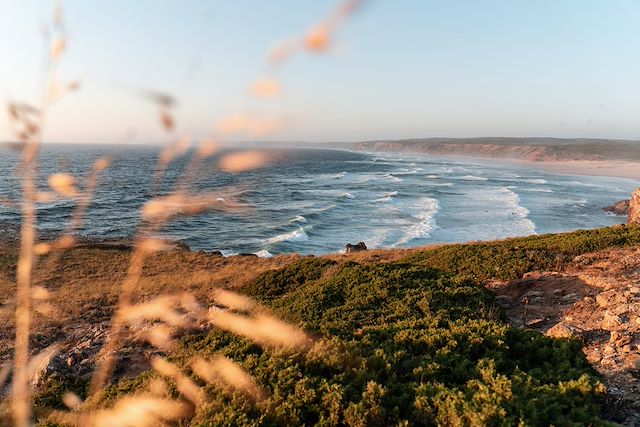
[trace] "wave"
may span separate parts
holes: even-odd
[[[221,252],[224,257],[227,257],[239,255],[239,252],[231,250],[227,250],[223,249],[224,250],[220,250],[220,254]]]
[[[521,190],[525,191],[530,192],[551,193],[553,193],[555,192],[551,189],[545,188],[524,188]]]
[[[548,182],[547,180],[539,178],[536,178],[532,179],[526,179],[522,181],[533,184],[547,184]]]
[[[386,203],[392,201],[394,197],[398,195],[398,191],[394,191],[392,192],[386,193],[381,197],[377,199],[375,199],[375,202],[382,203]]]
[[[393,182],[402,182],[403,180],[403,179],[393,175],[391,173],[387,173],[382,176],[382,177],[389,180]]]
[[[476,176],[474,175],[466,175],[457,177],[456,178],[460,180],[471,181],[486,181],[489,179],[488,178]]]
[[[263,242],[267,245],[270,245],[282,242],[302,242],[308,240],[308,236],[305,231],[302,227],[298,228],[298,229],[288,232],[283,233],[267,239]]]
[[[306,223],[307,221],[307,220],[304,216],[300,215],[297,215],[295,218],[290,221],[291,222],[295,222]]]
[[[588,199],[584,198],[580,198],[582,199],[577,200],[574,205],[576,207],[583,207],[587,205],[588,201]]]
[[[339,197],[341,198],[354,199],[356,198],[352,193],[348,192],[343,192]]]
[[[536,234],[536,228],[535,223],[528,218],[530,211],[526,208],[520,204],[520,199],[519,195],[510,189],[503,186],[502,188],[506,194],[505,200],[507,204],[507,209],[520,218],[517,222],[524,230],[526,234]]]
[[[406,228],[404,237],[394,244],[394,246],[402,245],[416,239],[428,238],[435,227],[435,217],[440,208],[438,200],[430,197],[424,197],[418,200],[418,204],[420,208],[420,212],[412,216],[418,221]]]
[[[261,258],[269,258],[273,257],[273,253],[272,255],[268,250],[265,249],[255,252],[255,256],[256,255]]]

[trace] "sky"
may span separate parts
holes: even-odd
[[[178,100],[175,113],[178,134],[195,138],[218,137],[218,124],[234,113],[278,118],[285,126],[262,139],[289,141],[349,141],[427,137],[538,136],[640,139],[640,0],[371,0],[341,25],[326,52],[301,52],[277,67],[270,66],[265,55],[277,42],[304,35],[334,9],[340,0],[110,0],[67,0],[63,5],[69,48],[62,58],[58,72],[62,79],[81,81],[82,89],[65,97],[48,111],[44,135],[45,141],[94,143],[153,142],[168,138],[160,126],[155,106],[139,94],[148,90],[171,94]],[[36,104],[42,92],[46,49],[40,28],[50,21],[55,2],[48,0],[0,0],[0,103],[18,100]],[[277,97],[257,100],[249,89],[253,82],[264,77],[277,80],[283,89]],[[6,112],[0,111],[0,141],[13,139]],[[257,139],[243,134],[223,135],[228,140]]]

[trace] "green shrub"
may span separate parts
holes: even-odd
[[[537,270],[559,270],[572,260],[575,256],[612,247],[640,246],[640,227],[611,227],[593,230],[581,230],[569,233],[544,235],[482,243],[450,245],[413,254],[406,258],[405,262],[416,263],[471,278],[477,281],[485,281],[491,279],[509,280],[519,278],[526,272]]]
[[[314,425],[329,426],[445,425],[450,426],[560,425],[602,425],[600,402],[605,390],[585,358],[578,341],[551,339],[536,332],[509,328],[491,293],[481,285],[489,278],[512,279],[534,269],[562,268],[577,255],[612,246],[639,245],[640,228],[622,227],[466,245],[453,245],[414,254],[399,262],[361,265],[353,262],[338,263],[320,258],[304,259],[279,270],[265,273],[244,289],[246,294],[261,301],[275,315],[301,326],[322,339],[308,354],[290,354],[265,350],[247,340],[216,330],[184,336],[172,361],[185,367],[193,356],[225,355],[242,365],[269,395],[256,405],[241,395],[229,395],[211,385],[206,388],[213,401],[198,409],[187,425],[198,426]],[[143,387],[149,374],[109,387],[104,403]]]

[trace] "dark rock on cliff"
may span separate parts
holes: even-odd
[[[604,208],[603,209],[604,211],[613,213],[617,215],[628,215],[629,211],[629,200],[621,200],[611,205]]]

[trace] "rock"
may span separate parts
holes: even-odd
[[[631,225],[640,225],[640,188],[637,188],[632,194],[629,204],[628,219],[627,223]]]
[[[589,363],[594,364],[598,362],[602,359],[602,354],[598,351],[592,351],[586,354],[586,356]]]
[[[628,312],[629,310],[629,305],[627,304],[621,304],[614,307],[613,306],[612,312],[617,315],[622,315]]]
[[[619,316],[609,312],[605,312],[604,318],[601,324],[602,329],[608,330],[612,330],[616,328],[623,323]]]
[[[558,338],[572,338],[577,336],[579,331],[577,329],[562,322],[560,322],[549,329],[546,333],[546,335],[551,337]]]
[[[524,295],[531,297],[541,297],[545,295],[545,292],[541,290],[530,290]]]
[[[608,308],[615,307],[627,301],[620,292],[619,294],[617,289],[611,289],[600,293],[596,295],[595,300],[598,305],[602,308]]]
[[[356,252],[365,251],[368,249],[364,242],[360,242],[356,245],[350,244],[345,245],[346,253],[352,253]]]
[[[238,255],[238,256],[243,257],[256,257],[257,259],[258,255],[257,254],[251,253],[241,253],[239,254]]]
[[[215,251],[208,252],[208,255],[213,256],[221,256],[219,257],[223,256],[222,252],[217,250]]]
[[[629,211],[629,207],[630,201],[628,200],[620,200],[612,205],[603,208],[604,211],[614,213],[614,214],[623,216],[624,215],[628,215]]]
[[[537,319],[533,319],[525,323],[527,327],[532,327],[540,324],[544,322],[545,322],[546,319],[544,318],[535,318]]]
[[[610,342],[612,343],[618,347],[622,347],[629,346],[629,351],[630,349],[630,344],[632,340],[632,337],[628,335],[624,335],[618,332],[614,331],[611,333]]]
[[[30,365],[33,364],[33,368],[30,373],[30,384],[34,387],[39,385],[44,378],[46,374],[53,362],[56,354],[58,351],[58,346],[52,345],[41,352],[31,360]]]

